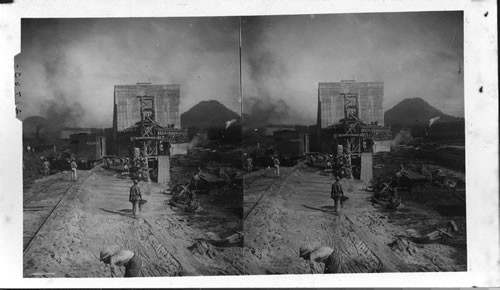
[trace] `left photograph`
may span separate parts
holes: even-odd
[[[243,210],[241,117],[239,51],[239,18],[235,17],[180,18],[21,19],[21,53],[15,57],[17,116],[23,123],[23,277],[148,277],[206,275],[244,275],[242,220]]]

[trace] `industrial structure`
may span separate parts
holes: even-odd
[[[322,128],[326,128],[339,122],[344,118],[345,106],[349,107],[349,110],[356,110],[359,120],[366,124],[370,124],[374,123],[383,126],[384,122],[383,102],[384,86],[383,82],[358,82],[351,80],[344,80],[340,82],[320,82],[318,90],[318,124]],[[346,101],[351,103],[345,103]]]
[[[150,167],[158,173],[158,182],[168,182],[169,156],[174,152],[179,152],[179,148],[187,148],[187,131],[180,128],[180,116],[179,112],[180,90],[180,85],[153,85],[149,83],[139,83],[135,85],[115,85],[114,99],[113,134],[116,155],[123,156],[130,156],[134,158],[142,158],[148,161]]]
[[[358,82],[349,80],[339,82],[319,83],[318,92],[318,121],[317,128],[321,152],[332,152],[336,157],[344,160],[340,162],[345,167],[342,171],[349,177],[355,175],[367,181],[371,180],[371,154],[378,151],[385,151],[390,150],[391,131],[389,127],[384,127],[383,110],[383,82]]]

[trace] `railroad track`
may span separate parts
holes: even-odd
[[[57,178],[54,178],[50,180],[45,182],[40,188],[37,192],[31,194],[30,196],[26,197],[23,198],[23,205],[25,205],[32,201],[34,199],[39,195],[43,193],[47,193],[48,190],[51,186],[65,178],[66,176],[65,177],[64,175]],[[33,191],[33,185],[31,188],[31,191]]]
[[[290,170],[287,174],[283,176],[285,178],[279,179],[273,179],[269,185],[265,187],[265,188],[263,192],[259,197],[255,203],[251,206],[249,211],[243,216],[243,222],[251,215],[254,210],[261,202],[267,198],[272,191],[273,186],[276,185],[280,185],[280,188],[285,185],[288,179],[296,170],[298,168],[298,164],[293,167]],[[248,187],[249,187],[256,182],[255,181],[259,178],[257,178],[248,183]],[[245,187],[248,189],[246,186]]]
[[[23,204],[23,253],[26,253],[30,248],[33,242],[46,223],[52,218],[55,211],[70,191],[77,186],[81,184],[91,175],[91,171],[87,172],[80,172],[79,180],[76,182],[70,181],[68,175],[48,181],[43,185],[39,191],[24,199]]]

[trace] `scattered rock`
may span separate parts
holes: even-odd
[[[413,243],[405,238],[397,238],[397,239],[388,245],[394,251],[398,251],[402,253],[407,253],[411,255],[417,254],[417,250]]]
[[[204,241],[196,241],[192,246],[188,247],[188,251],[189,249],[193,254],[206,255],[211,258],[214,258],[216,255],[216,250],[208,243]]]

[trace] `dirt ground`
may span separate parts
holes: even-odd
[[[217,205],[206,207],[210,210],[187,214],[167,205],[171,196],[165,194],[165,187],[154,183],[139,183],[144,197],[147,201],[138,218],[134,218],[131,213],[131,205],[128,201],[128,194],[132,181],[111,170],[96,167],[86,180],[81,179],[79,189],[70,195],[56,210],[53,217],[45,225],[24,254],[24,277],[110,277],[110,271],[103,263],[99,262],[99,252],[106,247],[116,247],[129,249],[139,254],[143,260],[142,276],[215,275],[234,275],[244,273],[244,267],[240,264],[242,252],[241,246],[216,246],[212,243],[214,234],[223,236],[241,227],[240,218],[223,213],[224,207],[217,212]],[[50,182],[51,178],[38,180],[37,184]],[[216,226],[206,226],[218,222]],[[207,203],[201,201],[202,206]]]
[[[298,256],[301,245],[326,246],[339,249],[344,259],[343,273],[441,271],[465,271],[467,262],[465,227],[465,206],[449,193],[438,188],[422,188],[424,195],[402,193],[404,209],[391,210],[370,201],[373,193],[366,190],[366,185],[357,180],[341,180],[348,199],[339,215],[333,214],[333,202],[330,198],[332,176],[323,175],[320,169],[301,164],[294,167],[282,167],[280,178],[274,177],[272,170],[264,169],[245,174],[243,184],[234,183],[198,196],[202,210],[198,212],[186,212],[182,208],[169,205],[170,195],[166,194],[165,187],[155,183],[140,183],[144,199],[148,200],[138,218],[132,217],[128,194],[132,181],[114,170],[97,167],[91,171],[81,172],[79,180],[33,240],[23,255],[24,277],[110,277],[110,271],[99,259],[99,252],[106,247],[126,248],[138,253],[143,259],[142,277],[191,275],[239,275],[321,273],[321,265],[312,266]],[[186,181],[199,164],[213,167],[236,167],[239,160],[224,160],[215,156],[221,152],[207,152],[172,161],[172,179]],[[452,237],[430,243],[417,243],[412,238],[425,235],[445,225],[450,220],[455,220],[459,230]],[[60,180],[67,184],[67,175],[61,173],[36,180],[25,193],[25,198],[35,202],[31,197],[33,193],[46,191]],[[243,234],[244,243],[222,244],[216,241],[235,234]],[[24,214],[26,225],[36,224],[37,215]],[[399,164],[396,157],[393,163],[375,170],[374,175]],[[460,172],[447,171],[461,178]]]
[[[403,210],[391,211],[370,202],[373,193],[365,191],[366,186],[356,180],[342,180],[344,190],[349,198],[338,216],[332,213],[333,202],[330,198],[330,189],[333,181],[331,176],[323,176],[319,170],[305,165],[300,165],[293,168],[282,168],[283,174],[280,179],[267,178],[258,178],[264,172],[254,172],[245,182],[245,212],[249,212],[262,194],[263,189],[271,188],[265,198],[259,203],[244,222],[245,236],[245,252],[250,274],[273,274],[312,273],[309,264],[299,257],[299,249],[302,245],[327,246],[339,249],[344,257],[345,264],[342,272],[348,273],[438,271],[466,271],[465,216],[448,216],[441,214],[426,204],[406,200],[406,206]],[[459,225],[459,231],[453,239],[441,243],[417,244],[408,239],[413,235],[424,235],[445,224],[452,217]],[[312,270],[315,274],[323,270],[317,267]]]

